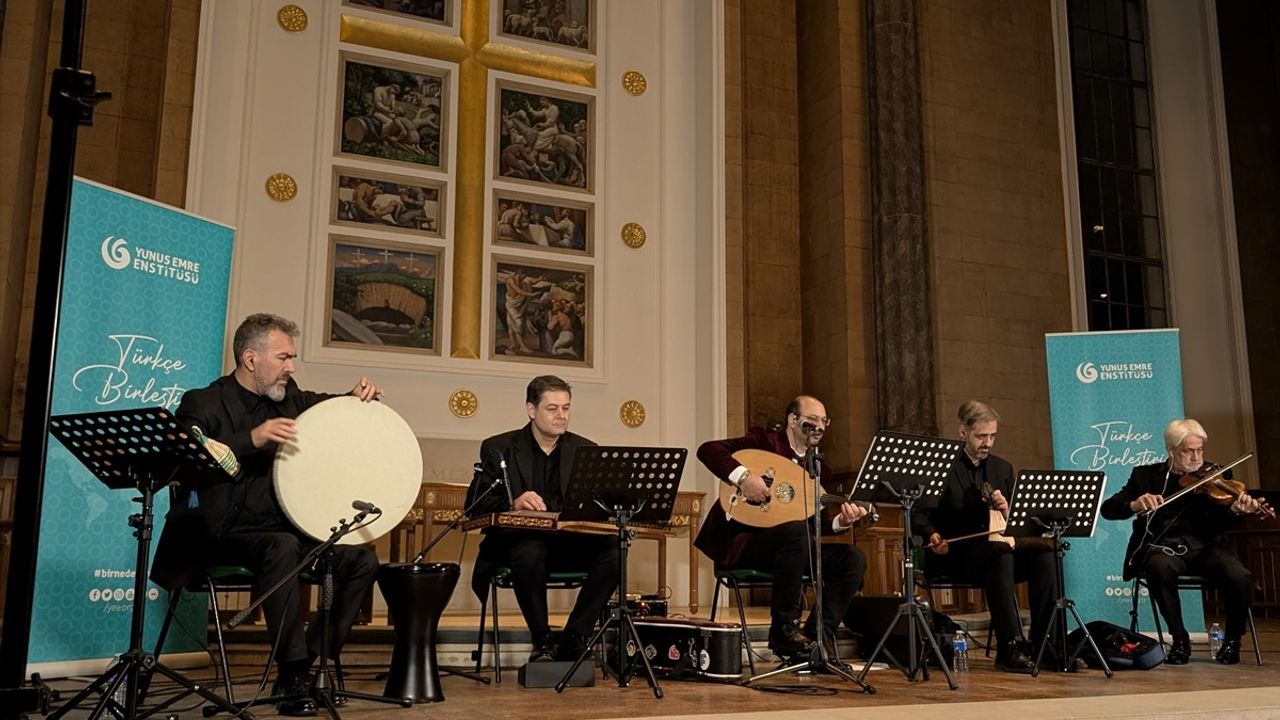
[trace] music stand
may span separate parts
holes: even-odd
[[[903,518],[902,560],[902,603],[857,677],[860,682],[864,679],[878,655],[883,651],[892,663],[900,668],[909,681],[915,682],[917,672],[927,681],[928,675],[924,657],[919,655],[917,630],[926,640],[953,691],[957,686],[935,638],[932,626],[914,592],[914,552],[916,544],[912,531],[911,514],[913,505],[923,498],[937,498],[941,494],[945,481],[963,446],[961,440],[950,440],[881,430],[874,439],[859,471],[852,499],[873,502],[895,502],[901,506]],[[907,664],[898,662],[886,645],[899,621],[907,621]]]
[[[94,693],[101,691],[101,698],[88,716],[95,720],[106,710],[126,720],[154,715],[193,693],[224,710],[236,713],[236,708],[219,696],[159,661],[143,647],[143,639],[155,492],[182,471],[208,470],[222,472],[219,465],[190,433],[165,408],[154,408],[62,415],[50,418],[49,432],[101,482],[112,490],[135,489],[141,493],[140,510],[127,519],[137,543],[129,649],[111,666],[47,718],[58,720]],[[186,690],[139,716],[138,707],[142,676],[158,672]],[[124,709],[111,698],[124,682],[126,687]]]
[[[608,521],[616,524],[619,562],[619,604],[610,610],[608,618],[588,641],[585,648],[554,688],[561,694],[577,670],[604,636],[610,626],[615,626],[619,650],[618,687],[627,687],[634,664],[625,662],[623,649],[628,641],[634,642],[636,648],[644,648],[626,601],[628,555],[633,536],[627,524],[634,521],[660,527],[669,525],[688,450],[683,448],[600,446],[579,446],[574,455],[560,519],[564,521]],[[661,698],[663,694],[648,657],[641,650],[638,654],[655,698]]]
[[[1052,539],[1055,568],[1055,603],[1046,634],[1041,642],[1031,675],[1038,675],[1049,640],[1052,636],[1062,672],[1074,672],[1076,660],[1087,641],[1101,662],[1106,677],[1111,678],[1113,673],[1087,627],[1076,610],[1074,601],[1065,595],[1064,556],[1070,546],[1062,537],[1091,537],[1095,525],[1105,481],[1105,473],[1098,471],[1022,470],[1017,476],[1005,535],[1016,537],[1039,537],[1049,535]],[[1067,612],[1074,618],[1084,637],[1071,654],[1067,655]]]

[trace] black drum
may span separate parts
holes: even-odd
[[[407,698],[417,702],[439,702],[445,700],[439,678],[436,653],[436,637],[439,620],[461,575],[459,565],[455,563],[397,563],[380,566],[378,583],[395,624],[395,641],[391,665],[383,696],[390,698]]]

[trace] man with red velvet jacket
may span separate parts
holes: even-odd
[[[769,646],[779,657],[788,658],[809,652],[817,635],[816,619],[811,612],[802,633],[799,623],[803,590],[802,579],[809,569],[812,545],[806,527],[809,521],[791,521],[769,528],[755,528],[728,518],[718,504],[712,508],[694,544],[716,564],[717,569],[755,569],[773,575]],[[753,427],[742,437],[705,442],[698,449],[697,458],[722,481],[737,486],[749,501],[758,502],[768,498],[769,490],[764,481],[734,459],[733,454],[741,449],[767,450],[802,464],[810,448],[816,449],[831,423],[822,402],[812,396],[800,395],[786,407],[785,425],[776,429]],[[851,544],[822,544],[824,637],[834,642],[835,632],[854,594],[861,586],[867,563],[864,553]],[[865,508],[844,502],[837,513],[822,513],[822,534],[844,533],[868,513]],[[829,479],[825,464],[818,473],[824,484]]]

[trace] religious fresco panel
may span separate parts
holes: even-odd
[[[498,145],[496,175],[498,179],[552,188],[593,191],[594,97],[498,81],[497,85],[498,101],[497,133]]]
[[[586,256],[594,254],[593,231],[593,213],[591,204],[499,190],[494,193],[492,226],[494,230],[492,241],[496,245],[543,250]]]
[[[327,307],[327,346],[440,354],[439,316],[441,295],[437,290],[437,281],[444,267],[442,249],[344,236],[331,236],[329,259],[329,289]]]
[[[493,315],[491,319],[490,356],[496,360],[587,367],[592,365],[592,344],[594,317],[592,298],[593,269],[589,266],[512,257],[494,256],[491,288]]]
[[[438,238],[442,236],[444,224],[444,185],[440,183],[365,170],[357,170],[339,167],[334,169],[334,188],[330,222],[339,225],[371,228]]]
[[[338,153],[345,155],[443,170],[443,163],[448,111],[446,107],[448,73],[441,70],[387,60],[344,54],[342,58],[338,138]]]
[[[448,24],[452,13],[452,3],[447,0],[343,0],[344,6],[368,9],[415,20],[423,20],[441,24]]]
[[[595,33],[596,17],[595,0],[502,0],[502,16],[497,28],[500,35],[548,44],[559,47],[594,53],[596,49]]]

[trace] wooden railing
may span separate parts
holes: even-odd
[[[1255,592],[1252,606],[1255,617],[1280,617],[1280,531],[1275,522],[1252,521],[1242,530],[1232,533],[1240,558],[1254,576]],[[1215,607],[1221,604],[1216,592],[1206,592],[1206,603]]]
[[[18,444],[0,441],[0,617],[3,617],[5,605],[14,519],[14,511],[18,457]]]

